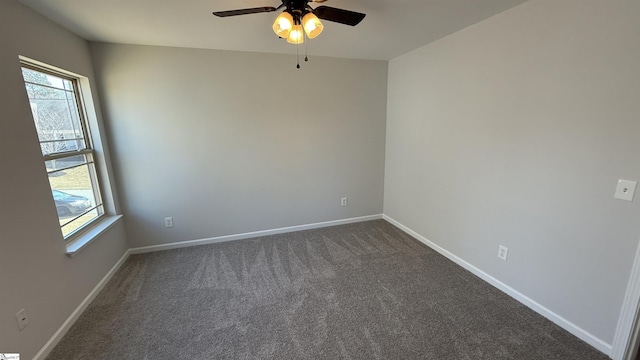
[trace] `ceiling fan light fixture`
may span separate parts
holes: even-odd
[[[300,44],[304,43],[304,37],[303,28],[301,24],[295,24],[290,32],[288,37],[287,38],[287,42],[293,44]]]
[[[323,26],[322,22],[318,19],[319,18],[310,11],[303,16],[302,21],[303,26],[308,38],[312,39],[318,36],[323,30]]]
[[[275,20],[273,26],[273,30],[279,37],[284,38],[289,38],[290,33],[294,26],[294,20],[292,15],[286,11],[283,11]]]

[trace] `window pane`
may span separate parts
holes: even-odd
[[[65,79],[23,68],[23,74],[28,95],[43,155],[48,155],[57,153],[81,150],[87,148],[82,129],[77,100],[70,81]]]
[[[73,89],[72,82],[68,80],[65,79],[64,81],[63,79],[64,89],[72,91]]]
[[[51,76],[47,74],[41,72],[26,68],[22,68],[22,72],[25,82],[38,84],[50,86],[54,86],[50,78]]]
[[[91,171],[92,163],[87,163],[85,156],[76,156],[68,158],[47,161],[46,164],[49,175],[49,180],[59,219],[64,237],[103,214],[102,204],[96,200],[96,192],[91,180]],[[74,166],[78,164],[82,165]]]
[[[46,167],[49,174],[49,176],[60,176],[57,174],[51,174],[55,171],[58,171],[84,164],[91,162],[87,155],[78,155],[76,156],[70,156],[62,158],[55,160],[50,160],[45,162]]]
[[[97,209],[92,210],[68,223],[67,224],[68,219],[60,219],[61,228],[64,238],[96,219],[102,214],[104,213],[101,206]]]
[[[49,181],[54,193],[56,190],[64,192],[70,192],[76,195],[81,195],[87,197],[95,206],[95,197],[93,194],[93,188],[89,171],[89,164],[83,164],[83,165],[50,172],[49,175]],[[47,161],[47,167],[51,163],[55,163],[55,167],[61,167],[60,163],[67,159],[59,159],[61,160]],[[54,170],[48,167],[48,171]]]

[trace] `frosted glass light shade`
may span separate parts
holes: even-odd
[[[301,24],[296,24],[290,32],[288,38],[287,37],[287,42],[294,44],[301,44],[305,41],[304,40],[303,28]]]
[[[309,12],[303,16],[302,21],[303,26],[308,38],[312,39],[318,36],[323,30],[323,25],[317,17],[313,13]]]
[[[284,38],[288,38],[292,29],[294,25],[294,21],[292,15],[285,11],[284,10],[275,20],[273,26],[273,31],[280,37]]]

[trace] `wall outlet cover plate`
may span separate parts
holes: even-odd
[[[636,181],[627,180],[619,179],[614,196],[617,199],[629,201],[633,201],[633,199],[637,183]]]

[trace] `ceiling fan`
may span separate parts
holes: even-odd
[[[319,6],[314,9],[309,6],[309,2],[314,2],[321,3],[327,0],[280,0],[283,2],[277,7],[261,7],[213,12],[214,15],[220,17],[226,17],[267,12],[273,12],[285,7],[285,9],[276,19],[273,25],[274,32],[281,38],[286,38],[289,43],[300,44],[304,42],[305,34],[309,39],[314,38],[322,32],[323,26],[319,19],[335,22],[347,25],[355,26],[364,19],[365,14],[337,8],[325,6]]]

